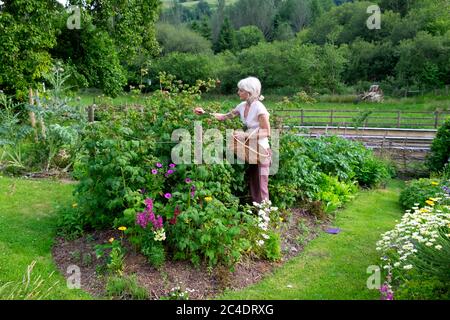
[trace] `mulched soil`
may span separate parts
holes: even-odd
[[[126,245],[128,250],[125,259],[125,275],[135,274],[139,284],[148,290],[151,299],[159,299],[163,297],[167,297],[171,289],[177,286],[196,290],[189,294],[190,299],[209,299],[221,293],[225,289],[241,289],[257,282],[266,276],[271,274],[273,270],[301,252],[306,244],[317,236],[321,229],[325,229],[330,221],[317,221],[317,219],[301,209],[291,209],[292,214],[281,231],[283,256],[280,262],[274,262],[246,257],[236,265],[234,272],[230,272],[228,268],[216,267],[210,273],[205,265],[196,269],[189,261],[167,261],[163,267],[158,270],[151,266],[143,255],[137,253],[130,247]],[[119,231],[98,231],[73,241],[67,241],[61,238],[57,238],[52,251],[55,262],[63,275],[69,276],[66,272],[69,265],[76,265],[80,267],[81,273],[81,288],[97,298],[104,298],[106,294],[105,289],[107,278],[104,272],[100,272],[102,261],[96,259],[95,248],[96,244],[105,244],[110,237],[120,238]]]

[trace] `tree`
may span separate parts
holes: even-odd
[[[276,9],[274,0],[240,0],[231,7],[229,16],[232,21],[235,28],[238,28],[249,25],[256,25],[263,33],[268,40],[273,31],[273,21],[276,13]]]
[[[414,39],[402,40],[398,48],[399,54],[399,60],[396,66],[397,77],[402,80],[405,85],[414,85],[431,88],[439,87],[450,82],[450,62],[450,32],[443,36],[434,36],[424,31],[420,31]]]
[[[415,4],[418,0],[379,0],[378,3],[383,12],[389,10],[400,13],[404,17],[408,12]],[[419,1],[423,1],[425,0],[421,0]]]
[[[277,27],[274,31],[273,41],[274,40],[283,41],[291,39],[295,37],[295,35],[290,24],[288,22],[284,22],[280,24]]]
[[[212,39],[212,31],[208,20],[207,17],[204,17],[200,20],[202,21],[193,21],[191,24],[191,29],[198,33],[199,34],[206,39],[211,41]]]
[[[170,24],[160,23],[157,26],[157,37],[158,41],[163,49],[163,54],[165,55],[171,52],[178,51],[176,52],[205,53],[212,53],[211,47],[211,43],[200,35],[186,27],[181,25],[177,26],[174,26]]]
[[[194,12],[194,16],[196,20],[199,20],[205,17],[211,17],[212,13],[211,9],[208,3],[204,0],[200,0],[195,8]]]
[[[214,51],[217,52],[221,52],[227,50],[233,51],[237,49],[237,45],[236,34],[235,30],[232,27],[229,19],[225,18],[224,22],[220,31],[218,40],[217,41],[214,46]]]
[[[310,23],[311,17],[311,12],[309,3],[309,0],[285,0],[282,4],[279,10],[279,13],[283,21],[289,22],[294,32],[298,32],[305,26]]]
[[[4,0],[0,14],[0,89],[9,94],[15,94],[16,98],[25,101],[29,87],[34,87],[52,67],[52,59],[48,51],[56,45],[56,38],[57,26],[56,28],[57,3],[52,0]]]
[[[236,33],[236,37],[238,46],[240,50],[256,45],[261,42],[265,41],[264,35],[260,29],[256,26],[247,26],[240,28]]]

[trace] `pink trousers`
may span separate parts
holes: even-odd
[[[250,164],[247,174],[248,174],[249,184],[251,197],[253,202],[261,203],[264,200],[269,200],[269,188],[268,190],[269,172],[272,161],[268,163],[264,164]]]

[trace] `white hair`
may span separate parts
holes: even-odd
[[[249,100],[260,100],[260,101],[264,100],[264,98],[261,94],[261,83],[258,78],[252,77],[247,77],[249,78],[242,79],[238,84],[238,88],[244,90],[250,94]]]

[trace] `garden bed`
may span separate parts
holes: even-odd
[[[319,221],[313,216],[301,209],[292,209],[288,220],[281,231],[282,245],[282,259],[278,262],[272,262],[265,260],[255,259],[250,256],[245,257],[236,266],[234,272],[230,273],[228,268],[218,266],[209,273],[206,265],[196,268],[188,261],[167,261],[159,270],[151,266],[143,255],[138,253],[124,240],[124,245],[127,249],[127,254],[125,258],[125,275],[135,274],[140,285],[147,289],[150,299],[160,299],[168,296],[172,288],[180,286],[181,288],[195,290],[190,293],[190,299],[208,299],[213,298],[219,294],[225,289],[241,289],[257,282],[270,273],[276,268],[303,251],[304,246],[318,235],[320,231],[328,225],[330,221]],[[100,271],[104,262],[96,259],[95,245],[106,243],[111,237],[120,238],[120,233],[115,231],[96,231],[73,241],[67,241],[62,238],[58,238],[53,249],[53,257],[61,273],[67,276],[66,270],[71,265],[79,265],[81,272],[81,285],[82,289],[99,298],[107,296],[106,289],[107,274]]]

